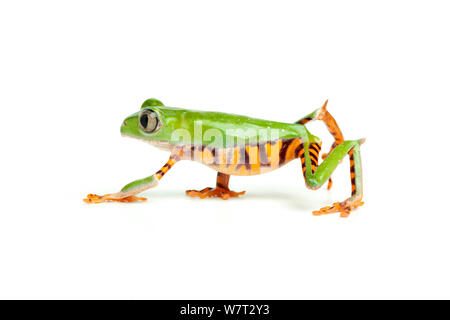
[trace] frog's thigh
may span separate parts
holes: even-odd
[[[317,109],[310,114],[304,117],[296,122],[295,123],[304,125],[311,121],[316,120],[320,120],[324,122],[329,132],[334,138],[335,140],[331,147],[329,153],[322,153],[322,159],[325,159],[331,152],[335,147],[344,141],[344,138],[342,132],[333,116],[330,114],[326,108],[327,107],[328,99],[321,108]],[[331,176],[328,181],[328,185],[327,189],[330,190],[333,184]]]

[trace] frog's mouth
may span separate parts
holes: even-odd
[[[123,132],[120,134],[124,137],[135,139],[146,142],[158,148],[165,150],[171,150],[173,146],[170,144],[168,140],[153,140],[147,139],[140,137],[135,136],[130,134],[124,133]]]

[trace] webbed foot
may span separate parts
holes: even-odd
[[[351,211],[354,210],[360,206],[361,206],[365,203],[364,202],[360,200],[352,200],[348,199],[342,202],[337,202],[335,203],[331,206],[324,207],[317,211],[313,211],[313,215],[319,216],[320,215],[325,214],[329,214],[337,212],[340,212],[340,217],[348,217]]]
[[[187,189],[186,194],[191,197],[198,197],[202,199],[208,198],[211,197],[219,197],[225,200],[229,199],[231,197],[239,197],[237,196],[242,195],[246,192],[245,191],[237,192],[232,191],[227,188],[223,188],[219,187],[213,188],[208,187],[203,189],[199,191],[195,190],[188,190]]]
[[[148,199],[144,197],[138,197],[133,195],[122,197],[120,195],[114,194],[108,194],[101,196],[94,194],[89,194],[88,193],[87,198],[83,199],[84,202],[89,203],[100,203],[109,201],[124,202],[131,202],[144,201]]]

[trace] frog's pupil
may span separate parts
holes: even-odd
[[[147,114],[143,114],[140,119],[140,122],[143,128],[146,129],[148,124],[148,116]]]

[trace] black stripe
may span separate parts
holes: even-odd
[[[217,181],[216,186],[221,188],[226,189],[226,187],[222,184],[218,182]]]
[[[314,149],[318,154],[320,153],[320,149],[321,149],[319,145],[320,144],[313,143],[309,145],[314,148]]]
[[[219,158],[219,154],[220,156],[219,150],[215,148],[212,148],[211,152],[213,155],[214,161],[213,159],[213,164],[216,165],[220,165],[221,158],[220,160]]]
[[[245,168],[248,170],[252,169],[251,168],[250,162],[250,158],[245,146],[239,148],[239,156],[238,163],[239,163],[235,168],[236,171],[238,171],[241,167],[245,165]],[[241,155],[243,154],[244,156],[244,162],[242,163]]]
[[[160,170],[155,174],[159,175],[158,174],[162,176],[164,175],[164,172]]]
[[[314,154],[311,152],[309,152],[311,163],[317,167],[318,165],[318,159],[315,154]]]
[[[285,162],[286,158],[286,153],[288,148],[293,141],[295,139],[290,139],[286,140],[282,140],[282,146],[279,152],[279,165],[283,164]]]
[[[296,149],[294,153],[294,156],[297,158],[298,157],[300,152],[304,147],[303,143],[300,143],[300,144]]]
[[[317,163],[318,162],[318,158],[314,153],[309,150],[310,151],[309,154],[312,159]]]
[[[304,124],[312,120],[312,119],[311,117],[307,117],[307,118],[302,119],[294,123],[297,124]]]
[[[251,168],[250,162],[250,158],[245,146],[242,148],[244,148],[244,152],[245,152],[244,156],[245,166],[247,170],[250,170]]]
[[[173,166],[168,163],[167,163],[162,167],[165,167],[169,169]]]
[[[195,151],[195,146],[193,145],[191,145],[190,150],[190,155],[192,161],[194,159]]]

